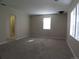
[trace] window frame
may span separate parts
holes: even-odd
[[[73,10],[76,9],[75,12],[75,14],[73,16],[75,15],[75,26],[73,22],[73,25],[76,27],[74,28],[73,26],[74,31],[73,29],[73,33],[72,31],[71,27],[72,29],[72,23],[71,22],[74,21],[71,17],[70,21],[71,19],[70,23],[70,35],[78,41],[79,41],[79,37],[78,39],[79,35],[78,37],[77,34],[78,36],[77,29],[78,31],[77,26],[79,26],[77,21],[79,21],[79,19],[77,18],[79,15],[78,16],[79,9],[78,11],[79,6],[79,2],[76,6],[76,7],[75,6],[71,12],[71,14],[75,11]],[[71,15],[71,16],[72,16],[73,15]],[[71,34],[71,32],[72,32],[72,33]],[[74,34],[74,35],[73,36],[73,34]]]
[[[51,21],[53,21],[51,20],[51,17],[45,17],[43,18],[43,30],[51,30]],[[47,21],[45,21],[46,19],[45,18],[49,18],[47,19],[49,23],[47,23]],[[47,25],[48,24],[48,26]],[[46,22],[46,23],[45,23]],[[47,23],[47,24],[46,23]]]

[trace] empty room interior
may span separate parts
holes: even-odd
[[[0,0],[0,59],[79,59],[79,0]]]

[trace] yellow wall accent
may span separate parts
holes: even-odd
[[[17,18],[13,15],[11,16],[10,17],[10,37],[15,37],[15,18]]]

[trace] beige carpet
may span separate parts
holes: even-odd
[[[73,57],[71,52],[65,40],[60,40],[52,39],[48,39],[34,38],[29,38],[27,39],[22,39],[17,41],[11,42],[7,44],[1,45],[0,48],[0,55],[1,59],[71,59]]]

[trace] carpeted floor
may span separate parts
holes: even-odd
[[[71,59],[73,57],[71,52],[65,40],[59,40],[53,39],[49,39],[35,38],[30,38],[26,39],[22,39],[17,41],[9,42],[8,44],[0,45],[0,55],[1,59]]]

